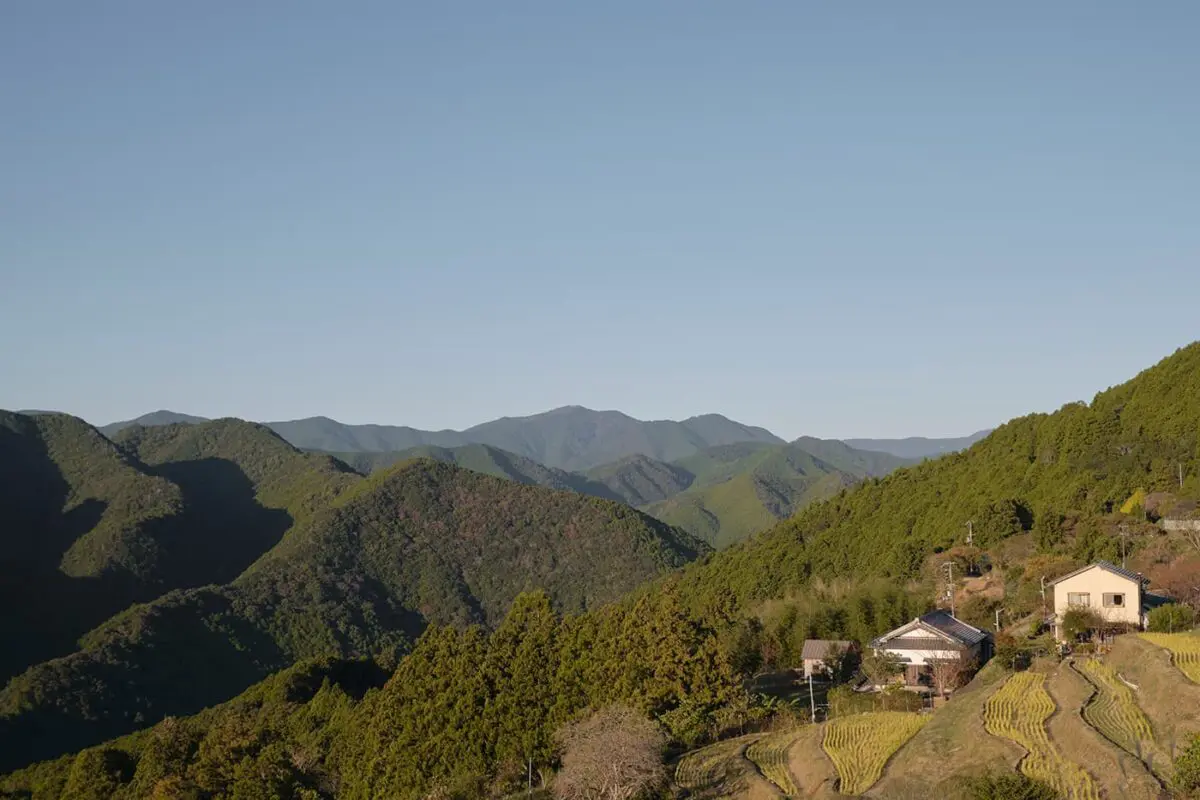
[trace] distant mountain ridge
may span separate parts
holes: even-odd
[[[462,430],[425,431],[406,426],[368,424],[351,426],[326,417],[264,423],[298,449],[346,454],[399,452],[421,447],[456,448],[474,444],[487,445],[535,461],[547,467],[578,472],[639,454],[667,462],[710,447],[747,441],[780,444],[784,441],[765,429],[736,422],[718,414],[706,414],[679,421],[668,420],[642,421],[618,411],[597,411],[579,406],[567,406],[525,417],[503,417]],[[162,410],[130,420],[112,423],[99,429],[109,437],[133,425],[151,426],[203,422],[204,418]]]
[[[932,438],[922,437],[911,437],[896,439],[853,438],[840,440],[854,449],[881,452],[908,459],[918,459],[934,457],[964,450],[988,436],[994,429],[985,429],[963,437]]]
[[[298,448],[336,452],[375,451],[401,451],[423,446],[450,448],[473,444],[488,445],[528,458],[548,467],[574,471],[585,470],[638,454],[664,461],[674,460],[713,446],[745,441],[755,441],[782,444],[782,440],[763,428],[744,425],[714,413],[680,421],[641,421],[617,411],[596,411],[578,406],[567,406],[531,416],[501,418],[460,431],[423,431],[403,426],[347,425],[322,417],[267,424]]]
[[[138,417],[132,420],[116,422],[96,427],[100,432],[110,438],[127,428],[140,425],[146,427],[162,426],[174,424],[197,424],[209,421],[208,418],[165,410],[159,410]],[[18,412],[26,415],[32,412]],[[54,412],[35,412],[39,413],[56,413]]]
[[[787,442],[762,427],[746,425],[718,414],[699,415],[680,421],[666,420],[642,421],[618,411],[597,411],[579,406],[567,406],[525,417],[504,417],[461,430],[428,431],[405,426],[370,424],[350,425],[322,416],[264,423],[296,448],[342,454],[359,453],[396,453],[422,447],[451,449],[476,444],[491,446],[556,469],[582,473],[638,454],[660,462],[673,462],[709,448],[749,442],[782,445]],[[907,459],[919,459],[962,450],[987,435],[986,430],[968,436],[940,439],[913,437],[906,439],[846,439],[844,443],[857,450],[885,453]],[[203,417],[162,410],[133,419],[104,425],[98,429],[109,437],[132,425],[152,426],[207,421]]]

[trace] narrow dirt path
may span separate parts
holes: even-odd
[[[1047,731],[1051,740],[1066,759],[1084,766],[1089,774],[1096,780],[1109,798],[1127,798],[1131,800],[1159,800],[1164,796],[1162,787],[1142,761],[1113,744],[1084,719],[1082,709],[1093,699],[1094,687],[1068,663],[1063,662],[1047,679],[1046,688],[1058,709],[1047,721]]]

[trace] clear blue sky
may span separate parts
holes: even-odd
[[[714,411],[791,436],[951,435],[1091,396],[1200,336],[1200,5],[1194,2],[917,3],[687,2],[54,2],[4,3],[0,23],[0,407],[62,409],[100,424],[159,408],[269,420],[324,414],[344,421],[452,427],[574,403],[660,419]]]

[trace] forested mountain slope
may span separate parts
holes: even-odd
[[[522,485],[427,460],[417,460],[356,482],[329,504],[308,514],[266,555],[230,584],[175,592],[124,612],[85,636],[81,651],[31,668],[0,691],[0,751],[5,768],[103,740],[171,714],[188,713],[227,698],[271,672],[302,658],[323,655],[354,656],[397,652],[428,623],[494,625],[517,594],[526,588],[544,587],[559,610],[576,611],[616,599],[652,577],[682,565],[706,550],[700,542],[625,506],[573,493]],[[152,435],[133,435],[127,444],[148,456],[204,454],[204,442],[175,440],[158,444]]]
[[[966,521],[972,520],[977,544],[985,548],[1011,535],[1030,530],[1041,548],[1049,551],[1063,545],[1063,522],[1069,515],[1082,521],[1072,529],[1074,553],[1083,561],[1114,545],[1090,519],[1116,509],[1138,488],[1177,490],[1180,467],[1188,478],[1182,491],[1196,496],[1200,451],[1200,342],[1184,348],[1124,384],[1099,393],[1090,404],[1072,402],[1053,414],[1034,414],[1008,422],[968,450],[897,471],[884,478],[870,480],[823,503],[814,504],[761,535],[686,571],[684,591],[701,602],[750,605],[762,599],[783,596],[813,578],[888,576],[901,579],[916,576],[928,554],[962,542]]]
[[[487,445],[469,445],[453,448],[419,447],[399,452],[373,453],[330,453],[365,475],[410,457],[427,457],[519,482],[569,490],[626,503],[682,529],[718,548],[740,541],[788,516],[810,501],[826,498],[864,477],[882,475],[908,461],[886,454],[855,450],[838,441],[806,438],[788,445],[748,442],[710,447],[671,463],[636,454],[581,473],[546,467],[527,458]]]
[[[777,446],[748,443],[711,448],[677,462],[673,465],[694,477],[688,489],[644,508],[648,513],[671,524],[681,527],[718,548],[739,542],[789,516],[808,503],[827,498],[867,477],[882,475],[907,462],[890,455],[854,450],[840,442],[805,438],[791,444]]]
[[[513,786],[516,761],[550,766],[550,732],[580,709],[614,700],[627,701],[659,720],[679,747],[736,731],[757,713],[737,687],[769,657],[776,662],[807,637],[865,640],[928,608],[931,584],[919,581],[929,553],[961,541],[964,522],[973,519],[978,544],[996,554],[1015,539],[1034,544],[1038,555],[1078,564],[1116,546],[1100,527],[1136,488],[1167,489],[1190,498],[1200,497],[1200,345],[1191,345],[1125,384],[1057,412],[1015,419],[966,452],[906,468],[810,506],[767,532],[654,583],[621,602],[560,621],[549,617],[549,598],[523,597],[492,637],[431,628],[412,655],[401,660],[383,691],[363,693],[377,682],[338,665],[308,665],[270,680],[236,703],[4,779],[0,788],[45,791],[44,797],[74,797],[86,785],[104,786],[109,796],[148,798],[157,790],[241,793],[310,791],[310,796],[423,798],[436,790],[459,799]],[[289,537],[277,557],[315,546],[308,536]],[[276,568],[265,558],[246,577]],[[1019,578],[1020,562],[1005,571]]]
[[[171,590],[230,581],[280,540],[291,524],[359,478],[331,458],[301,454],[265,427],[234,420],[124,430],[115,444],[81,420],[63,414],[19,415],[0,411],[0,599],[4,600],[0,626],[7,645],[0,650],[0,677],[5,680],[31,664],[71,652],[79,636],[132,603],[152,600]]]
[[[329,454],[349,465],[361,474],[366,475],[413,458],[427,458],[521,483],[555,489],[576,491],[607,499],[625,501],[623,497],[607,488],[603,483],[591,480],[583,475],[544,466],[530,459],[487,445],[474,444],[450,448],[422,446],[401,451],[377,452],[338,452]]]
[[[695,475],[680,466],[657,460],[641,454],[635,454],[613,463],[596,467],[584,473],[594,484],[598,484],[628,504],[636,507],[651,504],[675,495],[689,487],[695,479]]]
[[[69,651],[76,637],[132,601],[155,596],[162,585],[170,585],[180,570],[180,538],[163,535],[184,509],[182,492],[171,482],[144,473],[115,446],[82,420],[59,414],[23,415],[0,411],[0,637],[0,681],[31,663]]]

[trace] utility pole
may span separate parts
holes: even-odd
[[[808,679],[810,694],[810,718],[812,723],[816,725],[815,704],[815,699],[813,687],[813,678],[811,672]]]
[[[998,634],[1001,629],[1001,625],[1000,621],[1001,609],[996,607],[995,612],[995,629]]]
[[[532,795],[532,758],[528,758],[527,777],[527,795],[530,796]]]
[[[973,546],[973,520],[969,520],[966,524],[968,531],[966,542],[968,546]]]
[[[953,561],[948,561],[945,565],[947,569],[947,592],[950,603],[952,616],[956,616],[955,611],[955,599],[954,594],[953,571],[954,565]]]
[[[1126,568],[1126,540],[1128,533],[1126,523],[1122,523],[1118,526],[1122,545],[1121,549],[1122,555],[1122,568]]]
[[[1046,588],[1045,577],[1043,574],[1040,579],[1041,589],[1040,589],[1042,605],[1042,619],[1045,620],[1047,614],[1046,603]]]
[[[1179,485],[1182,490],[1184,481],[1183,464],[1180,462],[1178,465],[1178,469]]]

